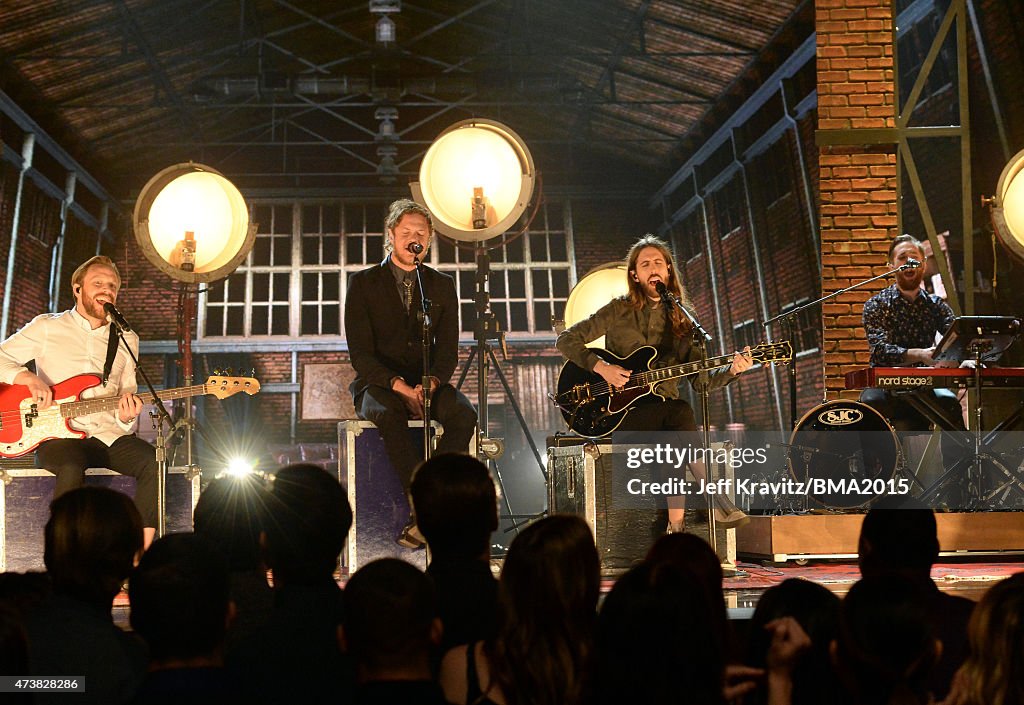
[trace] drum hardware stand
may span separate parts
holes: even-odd
[[[762,325],[767,334],[770,325],[777,321],[782,321],[790,340],[794,339],[793,335],[794,329],[793,320],[796,315],[807,309],[827,301],[840,295],[880,279],[886,278],[898,272],[919,267],[920,263],[913,264],[907,263],[886,272],[835,291],[817,299],[785,311],[765,321]],[[788,374],[790,405],[790,430],[795,429],[798,421],[797,410],[797,377],[796,373],[797,357],[794,350],[793,360]]]
[[[505,334],[490,307],[488,284],[490,269],[490,259],[487,248],[479,243],[475,249],[477,266],[475,304],[477,320],[474,330],[475,343],[457,381],[456,388],[461,390],[473,361],[477,359],[477,408],[478,418],[477,441],[477,455],[479,459],[493,469],[507,513],[506,518],[514,520],[511,529],[518,533],[519,528],[536,518],[548,514],[546,510],[521,523],[515,521],[516,517],[522,516],[513,513],[497,461],[504,453],[504,440],[489,437],[489,415],[488,404],[489,370],[492,366],[497,375],[505,394],[536,460],[546,486],[549,480],[546,467],[521,410],[493,349],[491,340],[499,341],[504,359],[508,361],[508,355]]]
[[[150,394],[151,400],[155,410],[150,412],[153,418],[153,423],[157,433],[155,457],[157,466],[157,515],[156,538],[162,537],[166,531],[166,495],[167,465],[164,443],[163,422],[167,422],[169,426],[173,426],[173,422],[162,402],[144,368],[140,365],[138,357],[131,349],[124,337],[124,333],[127,329],[122,327],[116,318],[111,316],[111,333],[119,336],[122,345],[135,365],[137,371],[141,376]]]

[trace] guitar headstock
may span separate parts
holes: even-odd
[[[248,377],[210,376],[205,383],[206,392],[220,399],[225,399],[239,392],[243,392],[251,396],[260,391],[260,382],[254,378]]]
[[[761,363],[788,363],[792,361],[793,357],[793,349],[790,341],[780,341],[773,343],[762,343],[751,349],[750,354],[753,361]]]

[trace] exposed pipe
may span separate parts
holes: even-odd
[[[63,256],[67,233],[68,214],[75,197],[75,190],[77,182],[77,176],[75,172],[69,172],[66,179],[65,196],[61,203],[60,220],[60,232],[53,251],[51,268],[49,312],[57,313],[59,304],[60,282],[62,271]]]
[[[6,339],[8,334],[18,238],[19,223],[25,176],[32,166],[35,142],[35,135],[29,131],[24,138],[22,152],[22,163],[19,171],[11,229],[11,234],[7,265],[2,312],[0,316],[0,338]]]

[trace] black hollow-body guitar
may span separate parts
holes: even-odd
[[[651,368],[658,351],[652,346],[643,346],[624,358],[601,348],[590,348],[606,363],[618,365],[630,371],[629,381],[620,389],[610,389],[608,384],[599,374],[588,371],[569,361],[564,364],[559,374],[556,393],[550,398],[560,410],[568,426],[579,435],[590,438],[604,437],[616,430],[631,410],[644,398],[665,399],[654,390],[660,382],[698,374],[702,368],[699,361],[658,368]],[[753,361],[761,363],[788,362],[794,357],[790,341],[761,344],[751,349],[749,354]],[[730,364],[733,358],[731,354],[707,359],[706,366],[708,370]]]

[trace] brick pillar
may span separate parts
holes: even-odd
[[[819,154],[821,211],[822,295],[833,292],[886,270],[885,261],[890,240],[897,234],[896,167],[896,144],[821,147]],[[895,88],[893,70],[894,26],[892,0],[815,0],[817,47],[818,130],[847,130],[895,127]],[[844,373],[868,365],[869,355],[861,318],[864,300],[888,284],[883,280],[840,296],[823,305],[823,327],[825,391],[828,398],[856,397],[858,392],[842,392]]]

